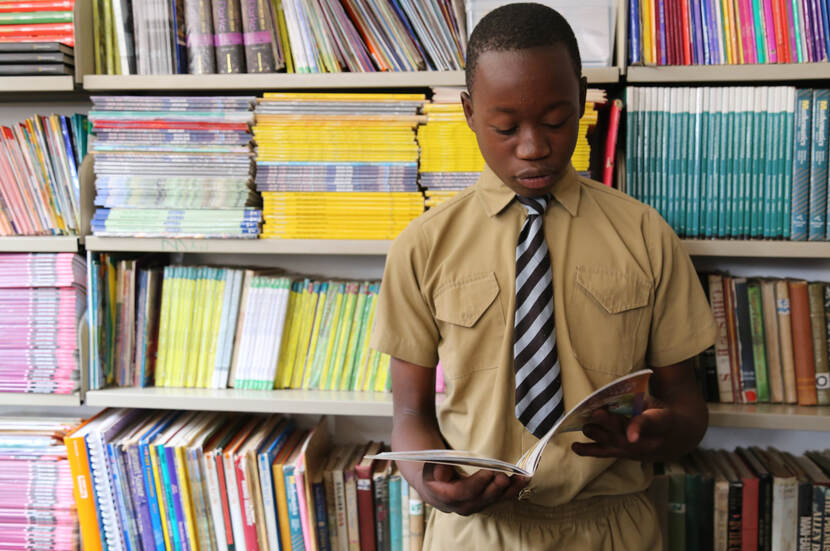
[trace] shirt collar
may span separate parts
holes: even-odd
[[[501,213],[511,202],[515,197],[515,193],[506,185],[500,179],[486,164],[476,186],[477,193],[483,202],[488,216],[493,217]],[[578,175],[570,164],[568,169],[561,179],[554,184],[551,193],[556,200],[560,204],[573,216],[577,216],[580,194]]]

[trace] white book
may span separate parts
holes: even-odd
[[[385,452],[365,457],[376,459],[385,459],[397,461],[408,461],[425,462],[483,469],[532,477],[538,468],[544,449],[550,440],[562,433],[582,430],[594,412],[600,409],[607,409],[613,413],[630,417],[638,414],[642,411],[650,377],[653,371],[649,369],[643,369],[621,377],[597,390],[582,400],[561,417],[559,421],[532,447],[528,450],[514,463],[499,459],[487,457],[474,452],[448,449],[420,450],[396,452]]]
[[[134,74],[133,65],[134,53],[131,26],[128,21],[129,13],[127,0],[112,0],[112,4],[115,32],[115,40],[120,61],[120,70],[119,74],[124,75]]]
[[[214,453],[202,454],[202,469],[205,474],[205,478],[209,499],[208,500],[214,533],[214,542],[216,543],[218,551],[228,551],[224,520],[221,503],[221,493],[219,489],[219,482]]]
[[[410,499],[409,484],[401,473],[401,511],[402,519],[401,523],[402,547],[402,551],[409,551],[410,547],[410,532],[409,503]]]
[[[244,528],[241,512],[242,503],[237,486],[233,458],[226,451],[222,456],[224,466],[226,491],[228,498],[228,506],[231,518],[231,524],[235,547],[239,551],[246,551]]]

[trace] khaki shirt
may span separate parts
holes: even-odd
[[[438,409],[438,425],[449,446],[513,462],[538,440],[514,417],[513,323],[515,306],[515,249],[527,212],[507,186],[487,167],[476,184],[414,220],[393,244],[388,256],[371,341],[373,348],[410,363],[431,367],[441,360],[446,380],[446,398]],[[717,328],[693,266],[679,239],[656,211],[622,193],[577,175],[572,169],[552,189],[553,198],[544,216],[544,229],[552,260],[556,336],[566,411],[597,388],[622,375],[647,366],[666,366],[691,358],[714,343]],[[551,507],[598,495],[619,495],[643,490],[650,483],[651,467],[634,461],[577,457],[570,449],[572,441],[588,441],[580,432],[558,436],[545,450],[540,466],[523,496],[530,503]]]

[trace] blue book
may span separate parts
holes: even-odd
[[[390,530],[390,551],[403,551],[401,498],[402,486],[402,478],[400,474],[396,472],[389,477],[389,508]]]
[[[167,518],[167,524],[171,543],[175,551],[184,550],[183,536],[180,532],[179,525],[177,520],[173,495],[167,461],[167,457],[163,443],[160,443],[154,446],[157,455],[159,467],[159,473],[161,477],[161,490],[164,494],[162,498],[164,513]]]
[[[824,44],[824,55],[822,59],[826,60],[830,59],[830,7],[826,0],[819,1],[822,21]]]
[[[629,50],[629,65],[642,64],[640,31],[641,29],[639,0],[629,0],[628,4],[629,10],[629,15],[628,19],[629,27],[629,40],[628,44]],[[627,151],[631,151],[629,148]]]
[[[291,538],[292,551],[305,551],[304,540],[303,536],[295,478],[295,465],[293,463],[286,463],[283,467],[284,481],[285,485],[287,506],[289,519],[289,525],[288,527]],[[296,459],[296,455],[292,454],[292,458],[288,460]],[[302,446],[298,445],[298,449]]]
[[[153,475],[150,448],[154,439],[178,417],[178,412],[173,412],[164,418],[139,441],[139,448],[144,481],[148,502],[156,551],[166,551],[163,528],[161,523],[162,505],[162,500],[156,491],[155,480]]]
[[[186,551],[190,551],[191,547],[190,541],[187,532],[186,520],[182,500],[181,485],[185,482],[179,480],[178,472],[176,468],[175,457],[175,450],[174,446],[165,446],[162,449],[165,454],[165,459],[170,485],[170,494],[172,498],[177,529],[182,543],[182,548]]]
[[[656,4],[657,10],[656,17],[657,31],[659,35],[658,43],[659,47],[657,53],[657,65],[668,65],[667,56],[668,46],[667,41],[665,0],[657,0]]]
[[[279,535],[282,531],[289,528],[279,526],[279,518],[276,512],[277,496],[273,476],[272,464],[288,438],[294,432],[295,424],[294,419],[289,419],[280,424],[269,440],[265,441],[257,452],[258,468],[264,507],[273,511],[274,532],[277,536],[275,541],[271,544],[275,551],[282,551],[281,539]],[[273,521],[266,518],[267,525]]]
[[[128,477],[129,477],[134,506],[138,517],[138,529],[141,540],[142,549],[145,551],[152,551],[155,547],[152,523],[142,472],[140,454],[138,443],[133,444],[135,445],[127,446],[123,451],[125,455],[127,472]]]
[[[693,60],[693,64],[704,64],[703,35],[703,22],[701,19],[701,11],[700,4],[703,0],[689,0],[689,8],[691,12],[691,32]]]
[[[791,232],[790,239],[796,241],[806,241],[808,237],[808,226],[811,164],[812,140],[812,109],[813,103],[811,90],[797,90],[794,132],[794,143],[792,181],[791,224]]]
[[[127,481],[123,469],[123,463],[119,457],[120,453],[117,445],[112,442],[105,442],[105,448],[109,465],[112,485],[115,492],[115,507],[119,518],[126,551],[141,551],[137,538],[137,528],[129,494],[125,493]]]
[[[331,551],[331,544],[329,534],[327,511],[327,506],[325,492],[325,487],[324,482],[320,481],[312,483],[312,494],[315,517],[315,529],[317,537],[318,548],[321,551]]]
[[[747,403],[757,402],[757,388],[754,362],[748,293],[746,278],[732,278],[735,301],[735,322],[739,345],[739,353],[741,401]]]
[[[702,49],[702,55],[703,63],[707,65],[713,64],[710,46],[710,37],[709,15],[708,11],[710,7],[707,0],[699,0],[700,15],[701,21]]]
[[[812,142],[810,171],[809,206],[808,241],[820,241],[825,239],[827,212],[827,180],[828,168],[827,164],[828,144],[828,104],[830,100],[830,90],[818,90],[813,90]]]

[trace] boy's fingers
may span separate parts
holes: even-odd
[[[460,478],[447,482],[433,479],[429,480],[425,479],[425,483],[436,497],[448,504],[452,504],[480,498],[481,494],[490,483],[495,474],[491,471],[481,470],[470,476],[465,478]]]
[[[626,458],[630,455],[626,451],[620,448],[611,446],[606,446],[594,443],[577,443],[572,443],[572,449],[577,455],[584,456],[588,456],[602,458],[609,458],[613,457],[620,458]]]
[[[605,446],[619,446],[626,443],[625,431],[616,432],[608,430],[604,426],[597,424],[591,423],[583,427],[583,434],[598,444]]]
[[[626,430],[626,438],[629,443],[637,443],[642,437],[654,435],[660,435],[664,434],[669,430],[671,423],[671,412],[667,409],[655,409],[646,409],[639,415],[632,418]]]

